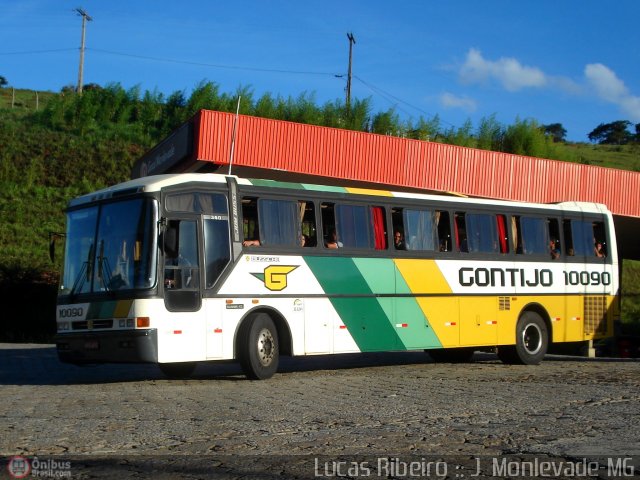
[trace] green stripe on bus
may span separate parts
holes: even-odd
[[[304,187],[301,183],[284,182],[272,180],[256,179],[249,179],[253,186],[263,186],[275,188],[301,189],[304,189]]]
[[[438,338],[436,333],[429,323],[422,310],[414,297],[397,297],[395,307],[395,318],[396,324],[402,325],[398,330],[399,337],[407,349],[434,347],[441,347],[442,345]],[[409,287],[394,263],[394,268],[396,283],[396,290],[398,294],[410,293]]]
[[[400,340],[403,348],[409,349],[442,346],[436,335],[430,326],[421,309],[414,297],[400,297],[390,298],[378,299]],[[391,259],[355,258],[354,262],[373,293],[378,294],[411,294],[409,287]]]
[[[346,188],[337,186],[320,185],[310,184],[302,184],[303,188],[307,190],[319,191],[326,192],[345,193],[347,192]]]
[[[391,302],[390,298],[379,299],[373,296],[371,289],[354,262],[351,258],[329,257],[305,257],[306,262],[327,295],[348,295],[348,297],[340,296],[330,297],[331,302],[361,351],[379,351],[404,349],[403,345],[385,310],[389,311],[389,305],[382,306]],[[364,295],[360,297],[351,295]]]

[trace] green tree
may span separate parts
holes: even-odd
[[[2,76],[0,76],[0,87],[3,87],[8,85],[8,81],[7,81],[6,77]]]
[[[397,136],[399,133],[399,122],[397,114],[392,109],[385,112],[378,112],[373,118],[370,132],[385,135],[392,135]]]
[[[600,144],[607,144],[620,145],[627,144],[632,139],[632,135],[628,130],[628,128],[632,123],[624,119],[605,124],[603,122],[588,134],[589,141],[596,142]]]
[[[564,142],[567,132],[565,128],[563,127],[561,123],[552,123],[554,124],[543,125],[543,129],[544,133],[551,136],[554,142]]]
[[[515,123],[507,128],[504,135],[503,151],[519,155],[525,155],[546,158],[548,149],[545,135],[535,120],[524,120],[516,119]]]
[[[498,151],[502,149],[502,145],[504,134],[504,127],[496,120],[496,114],[492,114],[491,116],[481,118],[476,134],[477,142],[477,148],[488,150],[494,150]]]
[[[434,141],[440,129],[440,120],[437,114],[430,120],[425,120],[422,116],[414,126],[411,122],[407,122],[405,128],[408,138],[426,141]]]

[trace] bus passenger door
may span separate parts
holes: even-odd
[[[164,262],[163,266],[164,302],[169,313],[159,328],[158,335],[160,362],[201,360],[204,356],[205,340],[202,334],[203,314],[201,307],[202,303],[200,257],[198,245],[198,222],[194,219],[167,219],[166,227],[163,234],[163,244]]]
[[[231,261],[230,237],[229,224],[226,216],[216,215],[203,215],[204,288],[206,343],[206,355],[207,359],[223,358],[223,336],[233,336],[233,330],[225,324],[226,304],[224,300],[210,297],[210,294],[219,289],[222,279],[222,274]]]

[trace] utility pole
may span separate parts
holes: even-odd
[[[82,18],[82,29],[81,38],[80,55],[79,68],[77,89],[77,93],[81,94],[83,87],[83,69],[84,59],[85,43],[85,39],[86,21],[92,21],[92,19],[84,9],[80,8],[76,8],[75,10]]]
[[[352,70],[352,52],[353,44],[356,44],[355,39],[352,33],[347,33],[347,37],[349,41],[349,55],[348,74],[346,92],[346,107],[348,111],[350,110],[351,92]]]

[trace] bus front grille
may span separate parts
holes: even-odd
[[[95,320],[90,320],[78,321],[72,322],[72,330],[81,330],[104,329],[108,329],[112,328],[113,324],[113,319],[99,319]]]

